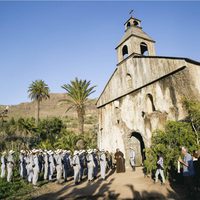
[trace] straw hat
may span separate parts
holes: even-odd
[[[11,150],[10,149],[9,154],[11,154],[15,153],[15,151]]]
[[[25,150],[20,150],[20,153],[26,153]]]
[[[94,151],[91,149],[90,148],[87,152],[89,153],[87,154],[90,154]]]
[[[75,155],[79,154],[79,151],[75,150],[74,152],[74,156]]]

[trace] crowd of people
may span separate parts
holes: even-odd
[[[78,184],[83,180],[83,176],[87,176],[88,182],[92,181],[97,178],[97,174],[98,174],[100,170],[100,178],[105,181],[107,169],[112,169],[114,164],[114,155],[110,154],[109,152],[102,149],[101,151],[95,149],[81,150],[76,150],[72,153],[70,150],[66,150],[58,149],[55,151],[49,150],[35,149],[30,150],[20,150],[17,160],[16,157],[17,152],[11,150],[7,153],[8,152],[4,151],[1,156],[1,178],[6,178],[8,182],[12,181],[14,170],[18,170],[21,177],[31,183],[35,186],[37,186],[38,178],[42,176],[44,180],[52,181],[56,178],[57,183],[61,183],[64,179],[66,182],[69,176],[74,176],[74,183]],[[118,163],[119,158],[116,158]]]
[[[8,182],[12,182],[14,170],[19,170],[20,177],[26,180],[36,186],[40,176],[44,180],[52,181],[56,179],[57,183],[66,182],[69,177],[73,176],[75,184],[79,184],[86,176],[89,182],[91,182],[96,179],[99,172],[102,180],[106,180],[106,172],[110,169],[116,168],[116,172],[119,173],[125,172],[125,163],[124,154],[117,148],[115,154],[110,153],[103,149],[100,151],[96,149],[80,150],[75,150],[73,153],[69,150],[58,149],[54,151],[50,150],[34,149],[30,150],[21,150],[16,157],[17,152],[11,150],[8,152],[5,151],[1,153],[1,178],[5,178]],[[200,153],[194,151],[192,156],[186,148],[182,146],[181,151],[182,157],[181,155],[178,161],[178,173],[182,172],[187,190],[191,195],[196,190],[200,190]],[[161,152],[158,156],[157,165],[157,169],[155,173],[155,178],[154,182],[157,183],[160,174],[162,184],[165,184],[164,167],[164,160]],[[133,148],[130,148],[129,153],[129,161],[133,171],[135,171],[136,159],[136,154]]]

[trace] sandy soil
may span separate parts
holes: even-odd
[[[185,199],[184,196],[180,196],[182,188],[172,188],[168,182],[164,185],[159,184],[161,183],[154,184],[152,179],[143,176],[142,168],[136,168],[136,172],[132,172],[130,169],[125,172],[127,173],[122,173],[118,174],[112,171],[108,172],[106,181],[99,178],[94,181],[90,183],[86,180],[78,185],[74,185],[73,179],[66,183],[60,184],[53,183],[49,183],[43,186],[35,191],[32,197],[33,199],[42,200],[52,200],[77,199],[133,199],[138,200],[142,199],[161,200],[166,200],[164,199],[173,200],[171,199],[181,200]]]

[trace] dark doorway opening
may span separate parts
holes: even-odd
[[[143,139],[143,138],[139,132],[132,132],[131,135],[131,147],[135,150],[136,156],[136,166],[140,166],[143,165],[145,158],[146,160],[144,149],[145,149],[145,145]]]

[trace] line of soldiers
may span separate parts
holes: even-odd
[[[37,184],[39,175],[43,174],[43,179],[51,181],[53,180],[53,175],[56,174],[56,179],[59,184],[62,180],[67,181],[67,177],[74,174],[74,180],[75,184],[79,184],[82,180],[84,175],[86,174],[89,182],[96,178],[100,167],[100,171],[101,177],[104,181],[106,175],[106,171],[108,164],[111,169],[112,159],[108,152],[106,152],[103,150],[99,151],[95,149],[83,150],[77,151],[76,149],[73,154],[69,150],[65,150],[59,149],[55,151],[49,150],[34,149],[30,151],[26,150],[21,150],[19,156],[19,163],[18,165],[14,158],[15,151],[11,150],[7,154],[4,150],[1,157],[1,178],[5,178],[7,174],[7,181],[10,183],[13,177],[13,173],[15,166],[19,167],[19,173],[22,178],[27,179],[28,182],[36,186]]]

